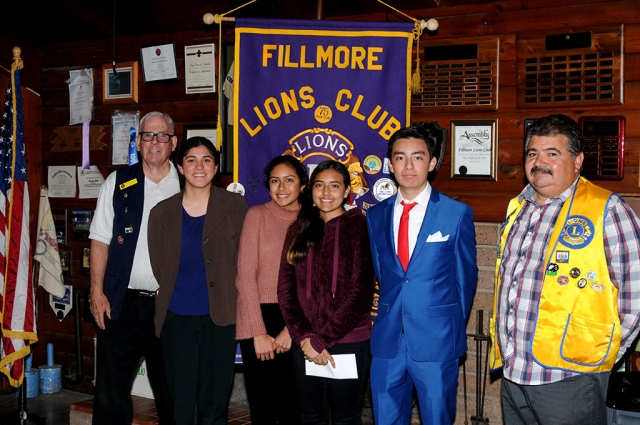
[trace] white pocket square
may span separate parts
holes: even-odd
[[[430,235],[429,235],[426,241],[427,243],[432,242],[443,242],[448,240],[449,239],[449,235],[443,236],[440,231],[439,231],[434,234]]]

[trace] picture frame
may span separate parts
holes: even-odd
[[[214,145],[220,153],[221,147],[221,140],[217,140],[217,129],[215,124],[187,124],[183,126],[184,134],[184,141],[191,137],[200,136],[204,137],[210,140]]]
[[[89,276],[90,274],[90,248],[88,247],[84,247],[82,253],[82,259],[80,271],[82,275]]]
[[[210,93],[215,92],[215,44],[211,43],[209,44],[202,44],[189,46],[185,46],[185,94]]]
[[[115,65],[115,73],[113,64],[107,64],[102,66],[103,72],[103,104],[134,103],[138,103],[138,61],[126,62]]]
[[[173,42],[169,42],[145,47],[141,47],[140,51],[144,78],[145,83],[168,80],[178,80],[177,63],[175,52],[175,46]]]
[[[59,253],[61,268],[63,276],[72,276],[72,251],[68,250],[60,250]]]
[[[111,122],[112,134],[111,157],[112,165],[126,165],[128,162],[130,151],[130,128],[132,127],[139,131],[139,114],[125,113],[120,113],[112,116]],[[135,145],[133,149],[135,152]]]
[[[498,118],[488,120],[451,120],[451,179],[482,180],[497,180],[496,173],[498,134]]]
[[[91,222],[91,211],[87,210],[73,210],[71,214],[71,223],[73,231],[89,231]]]
[[[52,213],[56,233],[57,245],[67,245],[67,210],[63,208],[53,208]]]

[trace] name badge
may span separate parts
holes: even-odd
[[[129,187],[138,183],[137,178],[133,178],[135,179],[130,180],[119,185],[119,189],[122,190],[123,190]]]

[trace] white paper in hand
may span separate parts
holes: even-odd
[[[326,365],[317,365],[312,362],[305,362],[306,368],[306,375],[322,377],[334,379],[357,379],[358,375],[355,354],[343,354],[341,355],[332,355],[335,363],[335,370],[330,362]]]

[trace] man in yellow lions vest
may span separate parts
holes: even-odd
[[[640,220],[621,197],[595,185],[580,176],[584,156],[580,131],[575,121],[565,115],[552,115],[536,121],[528,131],[525,146],[525,171],[529,184],[508,206],[506,219],[501,228],[501,238],[497,262],[493,317],[491,324],[492,348],[491,359],[492,369],[503,368],[502,395],[504,424],[578,425],[607,424],[605,403],[609,372],[637,336],[640,313]]]

